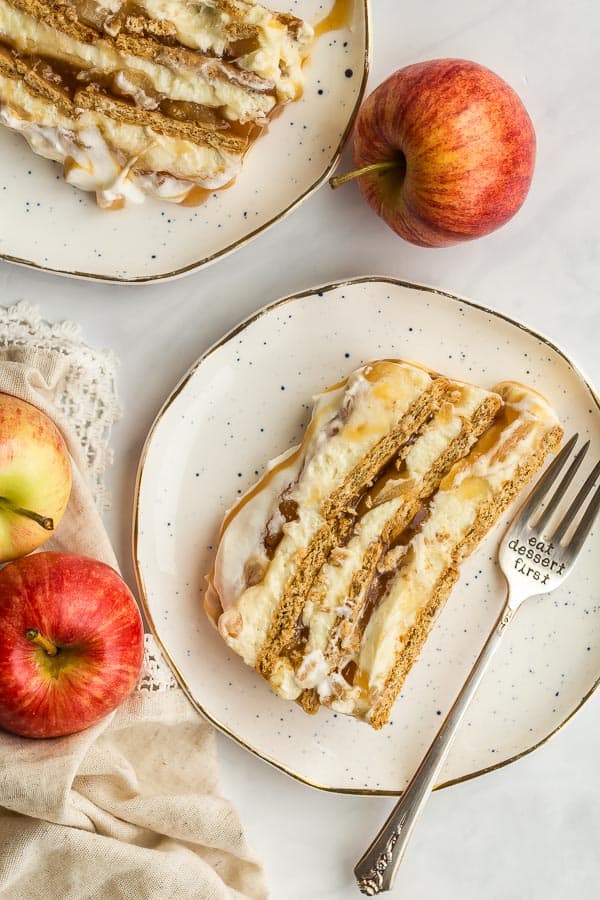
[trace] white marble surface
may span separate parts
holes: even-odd
[[[600,193],[598,94],[600,87],[597,47],[600,7],[592,0],[566,4],[551,0],[456,0],[406,4],[391,0],[374,0],[374,57],[371,86],[405,63],[441,56],[464,56],[482,62],[501,74],[519,91],[533,117],[538,136],[537,170],[530,197],[515,220],[498,233],[480,241],[445,250],[422,250],[406,245],[372,215],[353,186],[333,194],[326,187],[282,223],[231,258],[185,280],[156,286],[124,288],[72,281],[0,264],[0,303],[24,298],[39,304],[45,317],[78,319],[90,344],[112,347],[121,358],[120,389],[126,416],[113,432],[116,462],[110,477],[115,506],[107,521],[126,576],[133,581],[130,557],[131,510],[136,464],[147,430],[165,395],[200,353],[231,326],[264,303],[303,288],[348,276],[377,273],[440,286],[511,314],[560,342],[598,386],[600,373],[597,332],[600,324],[600,244],[598,224]],[[401,872],[395,894],[416,900],[542,898],[546,900],[582,900],[596,896],[600,875],[599,697],[594,698],[550,744],[511,767],[433,796]],[[338,900],[359,896],[352,886],[351,867],[391,806],[391,800],[332,796],[297,784],[220,737],[224,789],[238,803],[254,843],[268,864],[274,900]]]

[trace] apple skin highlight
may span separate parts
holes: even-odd
[[[60,522],[67,507],[71,489],[72,477],[70,459],[64,439],[51,419],[34,406],[11,395],[0,393],[0,563],[22,556],[34,550],[50,538]],[[28,510],[51,522],[51,527],[46,529],[27,515],[14,513],[15,507]]]
[[[123,702],[137,684],[143,659],[143,626],[136,603],[128,587],[114,570],[101,562],[76,555],[48,551],[17,560],[0,571],[0,728],[23,736],[37,738],[55,737],[80,731],[101,719]],[[31,638],[35,632],[58,651],[54,656]]]
[[[398,167],[361,176],[358,180],[361,191],[372,208],[401,236],[414,244],[426,247],[446,246],[488,234],[506,223],[521,208],[529,189],[535,164],[536,140],[532,122],[519,97],[509,85],[485,67],[467,60],[440,59],[408,66],[393,74],[368,97],[359,114],[354,139],[354,162],[357,169],[378,163],[397,161]]]

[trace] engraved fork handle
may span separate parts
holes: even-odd
[[[354,868],[354,872],[360,891],[369,896],[374,896],[392,888],[399,865],[403,857],[414,828],[440,772],[458,728],[490,662],[514,614],[508,599],[466,681],[415,774],[382,828],[369,848]]]

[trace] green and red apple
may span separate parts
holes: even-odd
[[[0,394],[0,563],[25,555],[36,549],[52,536],[66,510],[71,488],[71,468],[69,456],[63,437],[51,419],[34,406],[8,394]]]
[[[135,687],[139,677],[143,656],[143,626],[135,601],[126,584],[112,568],[98,561],[71,554],[47,551],[20,558],[0,570],[0,728],[26,737],[45,738],[71,734],[92,725],[120,705]]]
[[[394,73],[369,96],[358,115],[354,140],[355,172],[330,180],[334,188],[356,177],[365,199],[396,233],[414,244],[427,247],[445,246],[486,235],[506,223],[520,209],[528,192],[535,166],[536,140],[532,122],[520,98],[508,84],[490,70],[474,62],[458,59],[439,59],[411,65]]]

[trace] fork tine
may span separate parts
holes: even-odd
[[[538,519],[534,522],[534,527],[540,531],[542,530],[551,518],[559,503],[564,496],[583,460],[590,446],[590,440],[579,450],[557,488],[556,488]]]
[[[532,515],[551,487],[560,473],[579,437],[579,433],[575,433],[568,441],[543,474],[524,505],[519,514],[518,519],[519,524],[527,524]]]
[[[600,473],[600,460],[590,474],[577,494],[564,516],[551,536],[551,540],[558,542],[562,540],[575,517],[582,507],[584,500],[590,492]]]
[[[600,485],[599,485],[588,506],[572,538],[566,548],[571,556],[573,561],[580,551],[593,525],[600,508]]]

